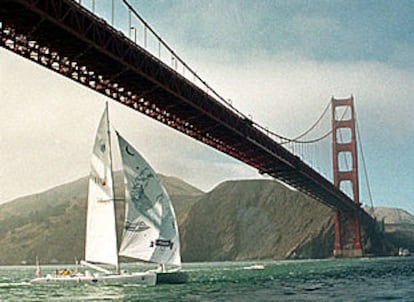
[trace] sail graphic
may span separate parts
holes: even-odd
[[[108,264],[118,266],[117,243],[115,220],[114,197],[113,185],[112,164],[108,111],[107,106],[101,118],[97,132],[93,149],[91,163],[91,171],[89,177],[88,202],[87,209],[86,235],[85,246],[85,260],[90,262]]]
[[[98,272],[94,273],[87,271],[74,274],[60,274],[40,276],[40,264],[37,271],[37,277],[30,282],[36,283],[63,282],[67,283],[116,284],[130,283],[145,285],[155,285],[159,283],[184,283],[187,279],[186,274],[178,271],[181,265],[180,246],[178,231],[175,214],[170,199],[155,172],[136,150],[117,133],[124,171],[125,189],[125,216],[123,238],[119,252],[117,248],[117,235],[114,200],[114,189],[111,142],[111,136],[109,124],[108,103],[101,118],[97,131],[92,153],[88,192],[85,245],[85,261],[81,260],[79,264]],[[160,268],[144,271],[129,272],[120,269],[119,262],[119,255],[143,261],[160,264]],[[97,264],[107,264],[117,266],[114,272]]]
[[[177,266],[181,265],[179,234],[174,211],[171,201],[158,176],[141,155],[124,139],[117,133],[123,165],[125,184],[126,190],[125,194],[126,200],[126,216],[125,227],[119,255],[151,262],[168,265]]]

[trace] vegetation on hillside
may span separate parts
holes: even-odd
[[[334,240],[332,210],[300,193],[289,189],[277,181],[269,180],[252,180],[230,181],[221,184],[207,194],[177,178],[160,176],[173,202],[178,220],[182,246],[182,258],[184,262],[197,261],[250,260],[270,259],[322,258],[331,256]],[[75,258],[84,259],[84,247],[87,189],[87,177],[74,182],[57,187],[42,193],[18,199],[0,206],[0,265],[27,263],[34,263],[36,256],[40,257],[42,263],[72,263]],[[414,225],[407,224],[403,226],[399,225],[386,225],[385,230],[386,239],[397,247],[401,246],[414,249]],[[115,176],[115,199],[120,200],[124,194],[122,174],[118,172]],[[118,233],[121,236],[124,212],[124,202],[116,201]],[[378,238],[375,242],[371,240],[371,245],[378,245]],[[404,221],[410,218],[403,214]]]

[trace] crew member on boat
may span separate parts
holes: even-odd
[[[66,275],[64,276],[69,275],[71,274],[71,271],[66,269],[67,268],[63,269],[60,273],[60,275]]]

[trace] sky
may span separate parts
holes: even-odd
[[[414,213],[414,89],[414,1],[314,1],[234,0],[222,1],[180,0],[128,0],[138,12],[185,62],[226,99],[230,99],[235,107],[261,125],[283,136],[294,137],[306,130],[316,121],[332,97],[339,98],[354,96],[358,124],[365,161],[368,180],[374,206],[399,207]],[[222,181],[233,179],[258,178],[262,177],[252,168],[142,115],[124,107],[74,82],[0,48],[0,184],[0,203],[41,191],[86,176],[89,172],[89,161],[96,129],[106,101],[109,101],[111,124],[129,139],[159,173],[178,177],[205,191],[209,191]],[[313,165],[329,178],[331,166],[330,140],[309,148]],[[125,32],[128,16],[118,0],[115,15],[115,26]],[[360,157],[360,200],[365,204],[370,204],[367,184]],[[102,17],[109,18],[111,0],[100,0],[95,3],[97,13]],[[137,22],[133,17],[132,21],[137,30],[138,44],[144,38]],[[319,134],[329,129],[329,114],[319,130]],[[83,0],[83,5],[91,7],[91,1]]]

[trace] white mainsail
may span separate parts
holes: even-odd
[[[114,265],[118,266],[117,241],[115,219],[114,197],[112,167],[111,148],[108,109],[107,106],[101,119],[97,132],[93,149],[91,163],[91,172],[89,178],[86,233],[85,248],[85,260],[90,262]]]
[[[124,139],[117,133],[123,165],[125,183],[126,190],[125,194],[126,200],[126,216],[125,227],[119,255],[156,263],[174,266],[181,266],[179,233],[174,211],[169,197],[158,176],[141,155]]]

